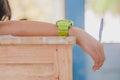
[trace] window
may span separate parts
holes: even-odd
[[[12,18],[13,20],[24,19],[22,20],[26,19],[31,20],[41,21],[54,22],[59,19],[65,18],[64,17],[64,0],[9,0],[11,8],[12,8]]]
[[[86,4],[85,17],[85,30],[97,39],[98,39],[99,34],[100,22],[100,21],[103,16],[104,20],[104,24],[102,36],[102,42],[109,43],[114,43],[118,42],[116,43],[120,42],[120,36],[119,38],[120,30],[120,11],[119,7],[120,7],[118,3],[120,2],[120,0],[86,0]]]

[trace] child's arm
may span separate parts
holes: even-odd
[[[42,22],[30,21],[7,21],[5,22],[0,22],[0,34],[4,34],[9,35],[7,34],[18,36],[58,36],[58,31],[56,25],[49,23]],[[101,43],[96,40],[91,36],[87,33],[79,28],[75,27],[71,27],[69,30],[69,34],[70,36],[74,36],[76,37],[76,41],[79,46],[87,53],[91,56],[94,61],[93,71],[94,69],[94,71],[99,69],[102,65],[105,59],[103,48]]]
[[[31,21],[4,21],[6,22],[1,22],[0,25],[0,34],[7,34],[5,35],[9,34],[17,36],[57,36],[58,34],[57,27],[53,24],[43,22]]]
[[[76,38],[77,44],[87,53],[91,56],[94,61],[93,71],[94,70],[95,71],[99,69],[101,69],[99,68],[103,65],[105,58],[103,47],[103,45],[99,42],[86,32],[79,28],[75,28],[75,26],[72,31],[71,29],[71,33],[69,30],[69,34],[75,36]]]

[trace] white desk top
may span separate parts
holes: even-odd
[[[40,36],[36,36],[22,37],[14,36],[6,35],[2,36],[4,35],[0,35],[0,44],[76,44],[75,36],[74,38],[73,36],[65,37],[51,36],[46,36],[48,37],[44,36],[46,37]]]

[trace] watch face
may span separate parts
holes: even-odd
[[[69,20],[60,20],[55,23],[58,25],[62,25],[60,26],[64,25],[71,26],[73,25],[73,22]]]
[[[70,26],[71,27],[73,24],[73,22],[68,20],[60,20],[56,22],[56,24],[58,28],[58,29],[59,36],[68,36],[68,31]]]

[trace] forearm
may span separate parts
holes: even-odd
[[[54,24],[43,22],[29,21],[8,21],[4,22],[1,22],[0,25],[0,36],[1,34],[5,35],[9,35],[22,36],[58,36],[58,29],[56,25]],[[71,36],[73,36],[77,37],[78,34],[75,32],[79,29],[75,27],[71,27],[69,30],[68,34]]]
[[[10,35],[21,36],[57,36],[58,35],[58,31],[56,25],[54,24],[42,22],[30,21],[7,21],[5,22],[1,22],[0,25],[0,34]]]

